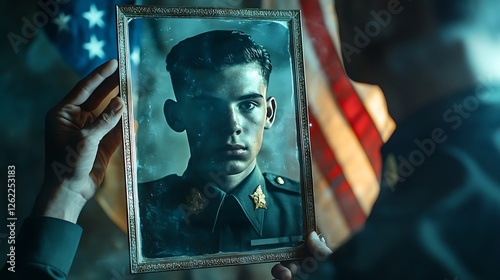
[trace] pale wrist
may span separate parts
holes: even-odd
[[[87,201],[83,196],[63,187],[54,188],[50,191],[44,186],[41,191],[36,200],[32,215],[35,216],[42,216],[55,218],[65,220],[76,224],[76,223],[81,212]]]

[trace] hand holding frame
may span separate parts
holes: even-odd
[[[290,280],[294,278],[300,269],[300,261],[287,261],[275,265],[272,269],[271,273],[275,279],[284,280]],[[310,233],[306,242],[309,251],[312,256],[321,256],[322,258],[326,258],[332,254],[332,250],[327,246],[325,240],[321,237],[314,231]]]
[[[75,223],[83,207],[88,200],[92,198],[103,180],[110,157],[121,143],[121,125],[118,124],[125,107],[120,97],[114,97],[100,115],[95,117],[92,113],[113,89],[118,86],[117,65],[116,60],[111,60],[97,68],[90,74],[79,82],[62,101],[48,112],[46,116],[45,156],[45,176],[43,185],[35,204],[33,215],[47,216],[66,220]]]

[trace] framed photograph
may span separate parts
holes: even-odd
[[[305,237],[316,228],[315,220],[304,71],[303,66],[300,12],[247,9],[171,8],[152,6],[116,6],[119,61],[120,93],[128,109],[123,116],[124,147],[131,267],[132,273],[175,270],[289,260],[305,256]]]

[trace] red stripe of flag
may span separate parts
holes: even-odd
[[[370,162],[377,177],[380,178],[381,168],[381,158],[379,150],[383,142],[378,130],[362,102],[344,72],[333,42],[328,32],[318,0],[300,0],[300,3],[304,17],[304,23],[311,38],[312,43],[323,70],[328,80],[332,93],[337,101],[340,109],[357,137]]]
[[[318,123],[313,114],[310,114],[309,119],[311,125],[310,128],[310,133],[312,156],[317,164],[321,172],[324,176],[335,196],[344,217],[349,227],[353,231],[359,229],[364,223],[366,216],[361,207],[349,184],[344,178],[342,169],[336,160],[334,153],[330,148]]]

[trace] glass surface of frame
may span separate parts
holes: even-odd
[[[120,87],[120,93],[127,107],[123,117],[123,131],[131,268],[133,273],[174,270],[288,260],[303,257],[306,251],[304,239],[315,227],[315,222],[305,86],[303,66],[300,12],[245,9],[175,8],[149,6],[117,6],[117,23]]]

